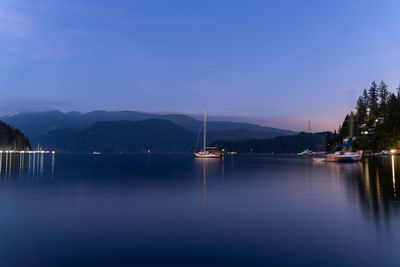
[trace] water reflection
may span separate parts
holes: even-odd
[[[20,153],[0,152],[0,183],[21,183],[25,181],[38,181],[49,177],[53,178],[55,169],[55,154],[37,153]]]
[[[207,208],[207,169],[214,173],[212,173],[211,177],[215,177],[215,172],[221,171],[221,177],[223,182],[224,178],[224,161],[219,159],[211,158],[195,158],[195,165],[197,170],[201,170],[202,175],[203,191],[203,211],[206,212]],[[219,176],[217,173],[217,177]]]
[[[392,178],[393,188],[394,198],[397,198],[396,192],[396,188],[395,173],[395,166],[394,155],[391,156],[392,166]]]
[[[362,212],[367,218],[371,218],[378,227],[382,223],[389,227],[391,217],[400,215],[399,202],[396,187],[398,177],[400,162],[400,158],[396,156],[387,156],[389,157],[373,158],[369,158],[365,160],[365,162],[356,166],[352,165],[346,165],[349,167],[354,169],[352,170],[347,170],[344,172],[344,183],[351,196],[358,196]]]

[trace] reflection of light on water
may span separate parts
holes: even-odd
[[[394,196],[396,199],[396,189],[395,174],[394,156],[394,155],[391,156],[392,164],[392,180],[393,186]]]
[[[25,158],[24,156],[20,156],[19,171],[19,176],[20,178],[23,172],[24,158]]]
[[[6,174],[8,171],[8,152],[6,155],[5,169]]]
[[[396,168],[395,161],[397,160],[396,156],[389,157],[374,157],[366,158],[363,165],[362,172],[358,173],[347,173],[345,181],[350,193],[353,195],[358,194],[363,213],[368,220],[372,218],[375,225],[379,231],[384,230],[390,231],[391,224],[393,221],[392,217],[396,216],[396,223],[400,215],[400,206],[397,200],[396,175]],[[356,188],[358,192],[352,190]]]
[[[377,193],[377,197],[378,205],[382,204],[381,203],[381,195],[380,182],[378,169],[376,169],[376,177]]]
[[[51,170],[51,178],[54,178],[54,174],[55,160],[55,153],[52,153],[52,157]]]
[[[203,160],[203,195],[204,207],[206,210],[207,202],[207,169],[206,160]]]
[[[54,174],[55,156],[53,152],[50,166],[49,158],[44,155],[48,153],[27,153],[19,152],[17,153],[4,151],[0,151],[0,182],[12,181],[14,182],[18,181],[19,182],[24,180],[24,178],[29,178],[33,180],[40,179],[46,176],[46,174],[52,177]],[[18,179],[13,181],[14,178]],[[48,161],[45,161],[47,157]],[[51,172],[49,171],[51,166]],[[25,159],[27,161],[25,164]]]
[[[8,171],[9,176],[8,174],[9,180],[11,178],[12,166],[12,158],[13,158],[11,153],[9,161],[9,173]]]
[[[215,170],[219,170],[221,161],[220,159],[210,158],[195,158],[195,164],[198,169],[201,169],[202,173],[203,187],[203,201],[204,211],[206,211],[207,205],[207,168],[211,170],[211,171]],[[223,180],[224,173],[224,169],[223,169],[222,170],[222,178]],[[223,168],[224,168],[223,165],[224,166],[222,161],[222,169]]]
[[[32,172],[35,173],[36,161],[36,154],[33,154],[33,158],[32,161],[33,159],[32,164]]]
[[[43,177],[43,169],[44,159],[44,155],[42,152],[40,155],[40,172]]]
[[[29,154],[28,159],[28,175],[30,173],[31,167],[31,154]]]
[[[368,160],[366,160],[365,165],[365,190],[367,197],[368,200],[370,200],[371,196],[370,184],[370,180],[369,169]]]

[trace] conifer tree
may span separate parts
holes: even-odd
[[[366,119],[367,121],[367,102],[365,102],[363,97],[361,96],[360,96],[357,101],[356,110],[356,117],[359,124],[363,123]]]
[[[387,115],[387,102],[389,94],[388,87],[382,80],[379,85],[378,90],[380,100],[379,105],[379,116],[384,117]]]
[[[397,97],[400,97],[400,83],[396,89],[397,91]]]
[[[379,113],[378,94],[377,84],[376,84],[374,80],[371,84],[371,88],[370,86],[368,93],[369,113],[370,120],[375,120]]]

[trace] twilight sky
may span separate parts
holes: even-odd
[[[312,121],[313,130],[335,129],[352,106],[355,99],[372,80],[384,80],[393,92],[400,82],[400,0],[375,1],[361,0],[324,1],[316,0],[218,0],[141,0],[0,0],[0,113],[39,110],[87,111],[94,110],[133,110],[155,112],[201,113],[203,104],[207,104],[211,115],[236,116],[267,125],[297,130],[306,130],[308,119]]]

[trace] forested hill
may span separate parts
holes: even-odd
[[[29,141],[27,137],[20,131],[11,127],[5,123],[0,121],[0,149],[5,150],[30,150],[31,146]]]
[[[145,113],[130,111],[117,111],[113,112],[101,111],[95,111],[87,113],[72,112],[66,113],[55,111],[42,112],[22,113],[9,116],[0,117],[1,120],[22,131],[28,136],[32,143],[38,143],[38,139],[53,130],[72,128],[82,130],[97,122],[106,121],[140,121],[150,119],[161,119],[169,121],[196,134],[201,130],[202,121],[197,120],[189,116],[181,114],[171,114],[165,115]],[[242,140],[254,138],[267,138],[284,135],[296,134],[296,132],[274,128],[247,123],[228,121],[208,121],[207,128],[209,134],[210,140],[224,139],[225,140]]]
[[[221,140],[214,143],[220,149],[224,149],[227,151],[233,151],[241,153],[297,153],[302,151],[306,149],[310,149],[313,151],[325,151],[326,139],[327,132],[313,133],[305,133],[303,132],[296,135],[286,136],[280,136],[272,138],[264,139],[253,139],[245,141],[225,141]]]
[[[353,150],[371,150],[377,152],[383,150],[389,150],[393,149],[400,150],[400,85],[396,88],[397,92],[393,92],[389,91],[389,87],[382,80],[378,85],[374,80],[367,91],[365,88],[356,103],[356,110],[353,121],[353,135],[354,139],[353,146]],[[335,144],[342,143],[344,139],[350,135],[350,113],[345,118],[343,123],[339,128],[337,132],[327,136],[328,150],[335,150]]]
[[[141,121],[115,121],[97,122],[82,130],[73,128],[65,129],[59,129],[51,131],[40,140],[40,143],[45,149],[63,151],[91,151],[114,152],[145,152],[150,149],[153,152],[188,152],[195,145],[197,135],[167,120],[155,119],[150,119]]]

